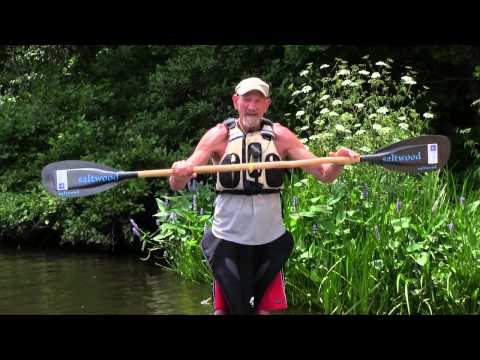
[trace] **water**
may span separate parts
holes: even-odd
[[[82,253],[74,253],[59,250],[35,251],[0,249],[0,315],[10,314],[51,315],[63,314],[148,315],[154,314],[207,315],[212,313],[210,285],[187,282],[176,274],[154,265],[143,262],[136,256],[128,256]],[[307,313],[298,309],[289,308],[284,314]]]
[[[61,251],[16,251],[0,249],[0,314],[166,314],[212,314],[211,301],[207,306],[200,303],[211,296],[210,287],[206,284],[197,284],[185,281],[175,274],[153,265],[143,262],[137,257],[127,257],[115,255],[78,254]]]

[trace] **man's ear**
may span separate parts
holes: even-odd
[[[267,100],[267,110],[270,105],[271,105],[272,101],[270,97],[269,97],[265,100]]]
[[[237,105],[239,97],[239,95],[237,94],[233,94],[232,97],[232,102],[235,109],[238,110],[238,105]]]

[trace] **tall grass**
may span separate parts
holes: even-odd
[[[386,173],[384,169],[368,168],[362,169],[349,169],[343,179],[332,185],[322,187],[313,179],[301,179],[294,176],[286,199],[291,198],[286,221],[296,240],[295,250],[287,265],[286,277],[292,304],[306,306],[323,313],[334,314],[392,314],[477,313],[479,309],[478,293],[480,276],[480,261],[478,208],[480,204],[479,193],[469,187],[468,177],[463,183],[459,195],[453,176],[450,172],[428,174],[417,177]]]

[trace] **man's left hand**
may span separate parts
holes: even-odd
[[[329,156],[334,157],[348,157],[350,158],[358,161],[358,160],[360,157],[360,155],[356,152],[350,149],[345,147],[341,147],[335,152],[331,152],[330,151]]]

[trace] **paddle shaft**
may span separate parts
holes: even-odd
[[[320,158],[317,158],[301,160],[262,162],[221,165],[210,165],[196,166],[193,168],[194,172],[198,174],[224,172],[233,172],[245,170],[252,171],[258,169],[275,169],[296,168],[317,166],[321,164],[339,164],[343,165],[360,162],[361,158],[356,160],[348,157],[324,157]],[[160,169],[158,170],[152,170],[138,171],[137,173],[138,177],[146,178],[151,177],[167,177],[173,175],[173,169]]]

